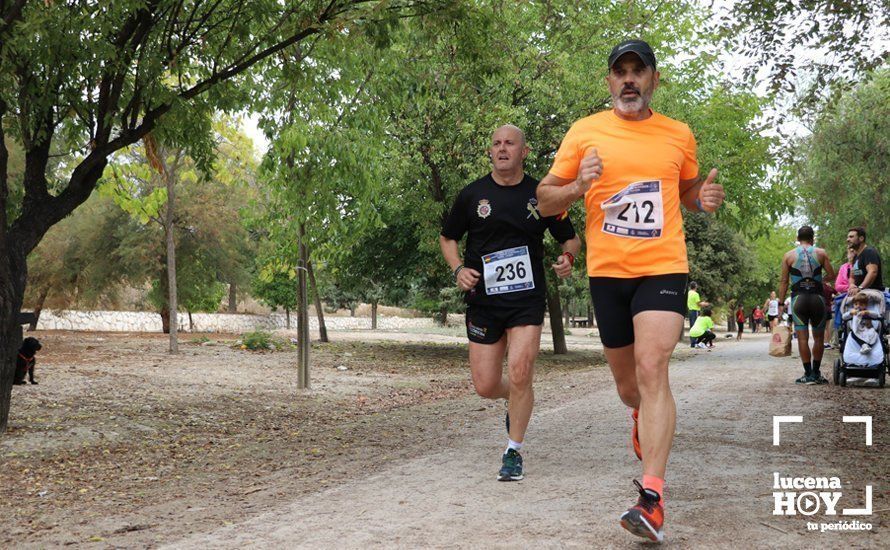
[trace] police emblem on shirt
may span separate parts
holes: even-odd
[[[488,217],[491,213],[492,208],[490,204],[490,201],[486,199],[479,200],[477,207],[477,214],[479,217],[484,219]]]

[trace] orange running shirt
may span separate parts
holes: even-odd
[[[550,173],[559,178],[575,180],[581,163],[588,149],[595,147],[603,163],[603,173],[584,197],[586,212],[587,269],[589,276],[627,278],[676,273],[688,273],[688,264],[680,203],[679,180],[691,180],[698,176],[695,139],[687,125],[657,113],[642,121],[628,121],[620,118],[610,109],[579,120],[568,131],[557,153]]]

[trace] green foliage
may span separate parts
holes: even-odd
[[[265,350],[272,350],[275,346],[275,342],[271,333],[260,330],[256,330],[245,334],[241,336],[242,345],[247,349],[252,351]]]
[[[81,209],[50,230],[42,242],[29,256],[28,290],[26,294],[26,303],[33,304],[44,291],[48,291],[49,302],[59,307],[93,307],[102,302],[115,302],[119,291],[127,284],[139,284],[140,267],[123,256],[121,246],[127,235],[139,228],[112,201],[94,194]]]
[[[699,292],[704,300],[714,303],[725,302],[737,297],[745,288],[749,281],[748,277],[754,268],[753,257],[748,251],[743,238],[730,228],[707,214],[695,213],[687,213],[684,220],[690,268],[690,281],[698,282]]]
[[[867,229],[869,243],[884,251],[890,251],[890,132],[890,69],[885,68],[877,71],[861,84],[843,96],[835,107],[825,110],[818,120],[811,136],[804,140],[797,149],[798,161],[791,175],[803,199],[806,216],[817,229],[817,242],[828,250],[832,258],[839,260],[844,257],[845,238],[848,228],[861,225]]]
[[[386,141],[389,164],[389,205],[379,204],[380,221],[388,231],[391,254],[405,259],[401,269],[389,270],[388,287],[409,281],[415,303],[429,309],[442,302],[437,291],[453,285],[437,245],[441,223],[461,187],[491,170],[485,152],[493,129],[507,121],[524,128],[531,150],[525,171],[540,178],[547,172],[563,135],[576,119],[609,107],[610,97],[604,80],[609,50],[630,32],[648,40],[658,52],[664,85],[655,95],[655,109],[689,123],[698,138],[702,173],[714,166],[721,170],[720,180],[727,189],[730,203],[720,217],[724,225],[753,235],[766,230],[789,207],[788,189],[767,184],[773,141],[759,136],[760,129],[754,122],[761,114],[762,100],[742,88],[721,85],[715,57],[707,55],[672,65],[671,57],[694,48],[712,48],[719,38],[697,31],[709,14],[695,3],[648,3],[566,2],[518,3],[508,8],[497,2],[476,2],[468,5],[460,23],[427,20],[403,22],[391,33],[392,47],[383,54],[366,88],[389,114]],[[580,233],[585,215],[580,201],[570,210]],[[401,227],[407,226],[416,238],[402,239]]]
[[[805,107],[815,107],[839,87],[834,85],[850,82],[885,63],[888,55],[886,36],[890,15],[886,2],[879,0],[849,0],[837,1],[815,0],[756,0],[732,3],[731,15],[722,22],[723,29],[728,32],[728,42],[748,60],[747,74],[750,79],[763,79],[764,69],[774,91],[782,90],[798,94]],[[801,79],[806,83],[806,89],[800,90]]]
[[[771,291],[777,291],[781,272],[781,262],[785,253],[796,246],[796,228],[780,225],[771,231],[752,240],[746,242],[747,252],[753,260],[750,266],[743,275],[743,283],[734,297],[743,303],[747,313],[756,305],[761,306]]]
[[[268,264],[262,268],[253,281],[252,286],[253,295],[274,310],[281,308],[289,311],[298,308],[298,287],[295,269],[279,263],[280,264]]]
[[[152,284],[147,300],[158,310],[164,309],[168,301],[165,226],[167,199],[166,177],[173,178],[176,194],[174,213],[174,235],[177,259],[177,285],[179,305],[187,311],[216,311],[226,290],[225,283],[246,284],[255,248],[242,220],[242,213],[254,192],[256,167],[251,142],[237,131],[237,122],[221,117],[214,122],[214,150],[210,173],[203,173],[184,148],[161,146],[157,149],[164,171],[163,175],[154,167],[144,146],[130,148],[109,166],[99,189],[100,194],[110,198],[134,219],[130,233],[124,235],[119,254],[139,270],[132,278]]]

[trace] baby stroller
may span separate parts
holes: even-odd
[[[890,346],[888,346],[888,334],[890,334],[890,294],[872,289],[866,289],[859,292],[868,295],[868,301],[866,318],[871,320],[871,326],[877,334],[877,340],[874,345],[862,344],[854,333],[855,323],[862,321],[852,316],[853,302],[851,297],[846,296],[841,300],[840,311],[843,320],[838,333],[838,340],[840,344],[840,357],[835,361],[833,377],[835,385],[846,386],[847,379],[853,377],[877,379],[879,387],[884,387],[887,373],[890,372]]]

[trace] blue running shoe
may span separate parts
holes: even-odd
[[[502,467],[499,472],[498,477],[498,481],[518,481],[523,479],[523,463],[521,455],[514,449],[508,449],[502,458]]]

